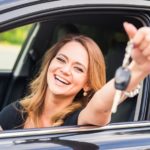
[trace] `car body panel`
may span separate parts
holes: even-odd
[[[0,142],[1,148],[7,148],[11,147],[11,149],[26,149],[30,148],[35,149],[43,149],[47,148],[56,149],[67,149],[71,148],[77,150],[82,150],[86,149],[88,150],[93,149],[91,150],[102,149],[124,149],[128,148],[131,149],[142,148],[146,148],[150,147],[150,123],[148,122],[142,122],[138,123],[133,123],[121,125],[122,124],[114,124],[103,127],[90,126],[68,127],[64,128],[60,127],[37,129],[23,130],[17,132],[19,133],[14,133],[11,131],[3,133],[0,134]]]

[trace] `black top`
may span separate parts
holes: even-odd
[[[26,118],[27,117],[27,113],[24,110],[22,106],[19,101],[17,101],[15,102],[11,104],[10,104],[3,109],[0,113],[0,126],[1,126],[3,130],[18,129],[22,129]],[[77,125],[77,122],[79,114],[81,110],[81,109],[74,112],[64,120],[64,122],[63,126],[73,125]]]

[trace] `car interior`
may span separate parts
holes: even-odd
[[[80,12],[65,14],[62,16],[57,15],[54,17],[47,16],[44,19],[34,23],[32,28],[23,46],[13,70],[12,76],[9,80],[10,85],[9,85],[6,96],[3,95],[4,91],[0,91],[0,94],[3,99],[0,102],[1,109],[10,103],[20,99],[25,96],[28,92],[28,84],[34,77],[38,71],[42,60],[42,57],[46,50],[50,48],[54,43],[67,34],[81,34],[86,35],[94,39],[100,47],[104,56],[106,64],[107,81],[114,77],[115,71],[122,63],[124,57],[126,44],[127,44],[128,38],[123,28],[123,22],[127,21],[134,24],[138,28],[144,25],[148,25],[147,17],[143,14],[140,16],[135,13],[121,12],[108,12],[102,11],[100,12]],[[137,95],[136,97],[131,98],[119,105],[117,113],[112,115],[111,123],[120,122],[133,121],[137,102]]]

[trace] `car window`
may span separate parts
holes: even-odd
[[[26,95],[28,95],[28,85],[30,81],[34,78],[39,70],[44,53],[56,42],[61,38],[67,34],[81,34],[86,35],[90,37],[95,40],[100,47],[104,55],[106,64],[106,70],[107,80],[110,80],[114,75],[115,70],[121,65],[124,55],[125,47],[128,39],[126,34],[123,28],[123,22],[128,21],[135,24],[138,27],[142,26],[142,22],[135,17],[128,15],[122,15],[118,14],[114,15],[105,13],[105,14],[91,14],[92,21],[89,20],[85,14],[81,15],[79,20],[78,14],[67,16],[55,18],[54,20],[48,19],[38,22],[34,22],[35,26],[27,38],[27,35],[31,27],[30,25],[21,27],[8,31],[4,33],[0,34],[1,43],[6,47],[9,45],[12,46],[8,51],[3,51],[6,53],[5,58],[1,56],[3,59],[0,58],[0,63],[4,66],[0,66],[0,70],[4,69],[11,70],[15,66],[11,81],[11,85],[5,99],[1,99],[6,102],[4,102],[3,107],[10,103],[15,101],[20,100]],[[133,121],[137,97],[128,100],[123,103],[118,108],[118,112],[112,116],[111,122],[120,122]],[[21,48],[24,53],[20,53],[23,57],[17,61],[16,66],[15,63]],[[13,42],[10,40],[3,38],[8,34],[12,35]],[[5,61],[8,59],[9,64],[6,67]],[[15,53],[13,59],[11,53]],[[97,22],[97,16],[99,19]],[[103,19],[107,17],[107,20]],[[63,17],[63,21],[61,20]],[[20,29],[21,31],[19,35]],[[13,52],[13,48],[15,49]]]
[[[18,56],[21,50],[21,48],[26,38],[28,33],[32,26],[33,25],[25,25],[27,26],[20,27],[13,29],[10,30],[5,32],[0,33],[0,71],[5,70],[9,71],[13,69],[14,66]]]

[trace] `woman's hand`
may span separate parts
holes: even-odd
[[[133,25],[129,23],[125,22],[124,25],[125,30],[127,33],[130,40],[131,38],[134,44],[134,49],[132,51],[132,58],[135,63],[137,68],[142,71],[145,75],[145,76],[149,74],[150,74],[150,27],[142,27],[139,29],[138,29]]]

